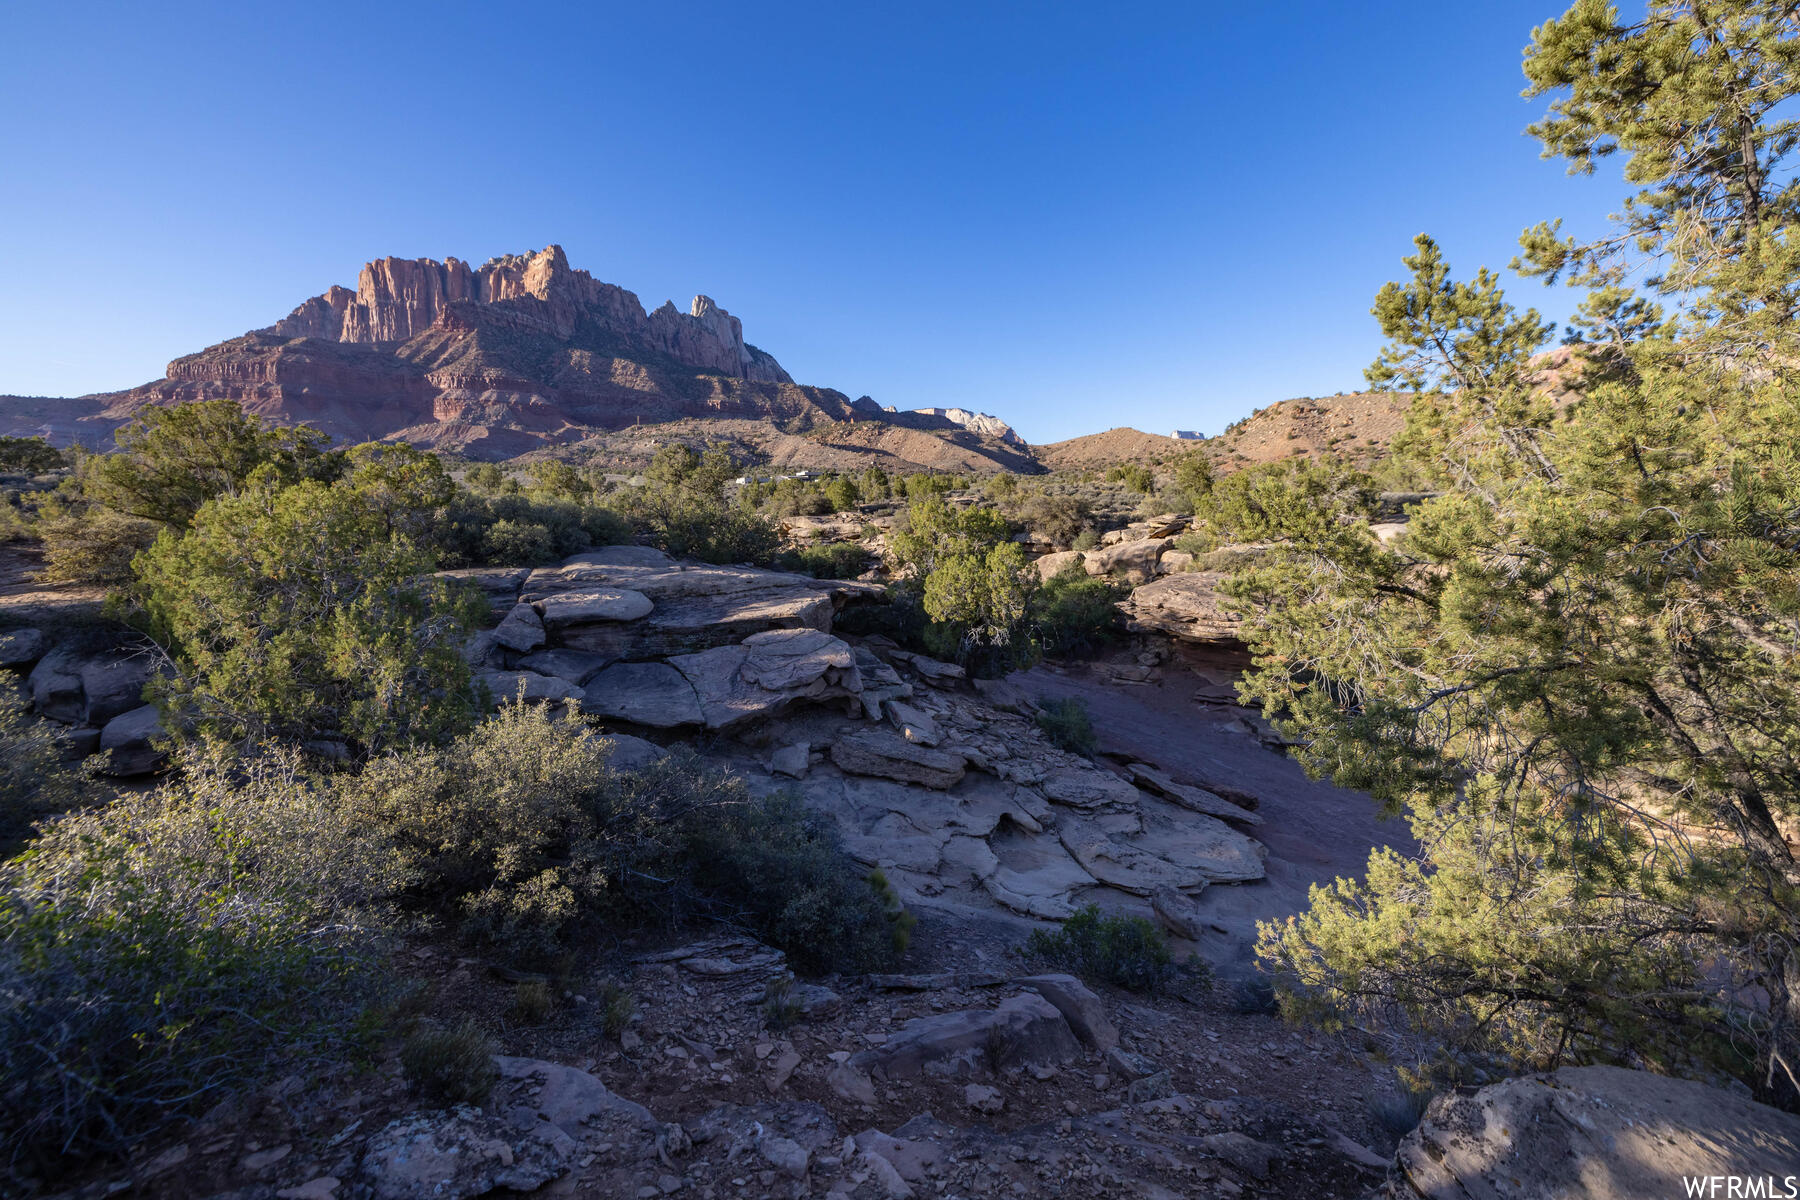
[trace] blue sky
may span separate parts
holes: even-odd
[[[0,263],[0,393],[64,395],[131,386],[160,376],[166,360],[272,321],[379,255],[483,258],[562,242],[573,264],[635,291],[647,305],[709,293],[799,379],[906,408],[951,404],[999,414],[1036,443],[1122,425],[1211,431],[1271,400],[1356,388],[1380,341],[1367,308],[1419,230],[1438,236],[1458,272],[1505,263],[1523,226],[1550,216],[1593,230],[1623,194],[1616,177],[1572,181],[1521,132],[1533,115],[1518,64],[1531,27],[1565,7],[1556,0],[1280,5],[1018,4],[121,5],[13,0],[0,15]],[[1521,283],[1516,296],[1560,315],[1574,297]]]

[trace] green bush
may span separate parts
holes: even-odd
[[[310,786],[287,757],[227,764],[190,754],[181,780],[145,795],[124,794],[107,806],[73,814],[48,826],[27,852],[0,866],[0,1080],[0,1141],[18,1152],[5,1169],[55,1171],[55,1160],[115,1150],[313,1054],[340,1055],[355,1043],[360,1018],[382,987],[376,952],[385,896],[401,883],[394,860],[380,834],[349,818],[328,790]]]
[[[912,923],[883,879],[878,886],[857,872],[838,847],[828,818],[811,811],[793,795],[780,794],[723,808],[685,823],[682,852],[692,885],[708,899],[714,911],[736,915],[804,971],[861,973],[888,965],[905,945],[902,934]]]
[[[129,516],[102,507],[64,504],[54,501],[44,506],[34,531],[44,544],[44,565],[39,577],[50,582],[113,585],[128,583],[131,579],[134,557],[153,543],[161,527],[155,521]]]
[[[1116,604],[1129,593],[1129,588],[1116,586],[1105,579],[1089,576],[1078,563],[1071,563],[1064,570],[1042,584],[1032,596],[1031,611],[1038,642],[1044,653],[1059,657],[1069,657],[1096,653],[1119,638],[1119,616]]]
[[[870,554],[863,546],[852,544],[836,544],[821,546],[808,546],[783,552],[774,562],[782,570],[807,574],[819,579],[853,579],[869,569]]]
[[[515,703],[448,745],[383,756],[340,784],[350,810],[391,837],[412,879],[407,904],[420,914],[451,913],[460,934],[523,963],[554,962],[583,918],[631,922],[653,917],[677,922],[705,912],[740,920],[803,967],[867,969],[895,953],[895,930],[911,924],[903,909],[864,880],[838,849],[827,823],[790,798],[753,801],[740,780],[700,768],[693,759],[676,755],[635,772],[616,772],[608,764],[609,748],[577,721],[552,719],[544,707]]]
[[[1184,973],[1184,968],[1176,964],[1164,933],[1141,916],[1105,916],[1096,904],[1078,910],[1055,931],[1034,930],[1025,947],[1026,955],[1066,969],[1087,979],[1104,981],[1134,991],[1156,993],[1166,988]]]
[[[415,1092],[432,1104],[447,1107],[461,1104],[480,1105],[486,1102],[500,1076],[493,1058],[497,1047],[472,1017],[465,1016],[452,1028],[422,1027],[409,1035],[402,1047],[401,1060],[404,1075]]]
[[[1039,727],[1054,745],[1065,751],[1090,757],[1097,751],[1097,740],[1090,715],[1085,701],[1072,697],[1050,702],[1042,706],[1035,720]]]
[[[304,483],[278,490],[260,486],[203,503],[186,531],[167,527],[137,561],[136,618],[178,659],[179,675],[162,685],[159,702],[227,740],[341,738],[362,754],[409,742],[436,740],[467,726],[477,714],[470,669],[461,652],[463,636],[487,615],[484,599],[456,591],[429,575],[433,558],[397,527],[419,510],[404,500],[392,502],[385,480]]]
[[[100,794],[81,770],[65,762],[58,739],[63,727],[27,715],[20,689],[10,680],[0,678],[0,858],[11,852],[37,819],[74,806]]]
[[[43,473],[68,465],[64,455],[41,437],[0,436],[0,471],[34,475]]]

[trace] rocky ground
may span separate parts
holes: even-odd
[[[1301,911],[1310,885],[1361,871],[1371,848],[1408,841],[1366,798],[1308,779],[1260,717],[1236,704],[1233,682],[1245,664],[1201,572],[1165,573],[1169,533],[1153,520],[1114,538],[1083,566],[1143,574],[1126,612],[1138,635],[1111,655],[983,681],[879,638],[833,633],[839,610],[874,598],[870,585],[675,561],[644,547],[603,547],[553,568],[456,572],[491,598],[494,623],[467,651],[494,694],[581,708],[606,720],[620,762],[642,762],[682,745],[762,793],[789,788],[835,821],[847,854],[886,873],[919,923],[892,974],[798,980],[781,954],[721,925],[636,938],[597,928],[547,989],[548,1006],[522,1004],[519,975],[450,941],[414,935],[394,949],[393,979],[417,986],[417,1014],[448,1024],[470,1014],[495,1038],[500,1082],[481,1108],[431,1109],[408,1089],[394,1044],[305,1064],[257,1093],[223,1098],[200,1121],[82,1173],[64,1195],[251,1200],[437,1200],[495,1194],[733,1197],[1208,1197],[1480,1194],[1497,1170],[1533,1184],[1518,1196],[1559,1195],[1573,1155],[1630,1150],[1600,1181],[1664,1179],[1709,1102],[1633,1072],[1510,1082],[1441,1102],[1400,1148],[1390,1043],[1358,1028],[1332,1035],[1283,1023],[1254,969],[1256,925]],[[92,600],[20,586],[0,595],[0,649],[41,715],[102,746],[138,698],[114,677],[148,668],[76,618]],[[1087,904],[1156,921],[1194,965],[1169,989],[1147,996],[1060,974],[1022,952],[1029,937]],[[1745,1110],[1693,1145],[1729,1167],[1800,1147],[1781,1114]],[[1098,739],[1091,757],[1057,748],[1035,718],[1045,705],[1074,698],[1087,707]],[[1150,604],[1142,594],[1169,580],[1187,581],[1179,596]],[[155,765],[114,752],[113,770],[127,776]],[[1527,1123],[1549,1140],[1540,1146],[1504,1132]],[[1730,1123],[1763,1125],[1733,1142]]]
[[[848,853],[887,872],[920,922],[899,975],[789,982],[783,956],[724,929],[701,929],[661,943],[595,939],[563,979],[553,1011],[528,1022],[517,1009],[517,978],[444,942],[410,941],[396,953],[395,976],[421,979],[427,1015],[476,1014],[497,1036],[505,1078],[484,1110],[421,1112],[391,1050],[365,1070],[326,1066],[222,1102],[199,1124],[91,1177],[77,1196],[448,1197],[545,1188],[545,1194],[744,1196],[1043,1195],[1075,1185],[1086,1196],[1362,1194],[1381,1177],[1393,1145],[1367,1103],[1393,1076],[1365,1042],[1287,1027],[1245,988],[1254,920],[1298,911],[1307,883],[1358,868],[1369,847],[1397,834],[1374,820],[1367,800],[1308,781],[1254,718],[1231,702],[1232,655],[1157,638],[1095,663],[982,682],[877,638],[840,638],[829,631],[838,607],[867,600],[870,588],[763,571],[675,563],[648,549],[619,546],[538,571],[463,572],[493,599],[496,627],[469,647],[491,687],[608,716],[624,753],[643,758],[683,743],[763,791],[790,787],[836,818]],[[1150,917],[1217,970],[1155,997],[1087,986],[1020,956],[1026,937],[1086,903]],[[82,723],[103,698],[52,629],[25,681],[47,715]],[[1088,703],[1102,740],[1093,760],[1055,748],[1033,720],[1038,702],[1072,695]]]

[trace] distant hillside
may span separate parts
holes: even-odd
[[[1051,444],[1031,447],[1035,458],[1053,471],[1079,471],[1104,468],[1126,462],[1152,465],[1206,444],[1200,441],[1178,440],[1165,435],[1148,433],[1129,427],[1118,427],[1101,433],[1086,435]]]
[[[1080,471],[1101,469],[1127,462],[1156,467],[1197,448],[1204,449],[1220,470],[1229,471],[1247,465],[1331,452],[1365,466],[1380,457],[1402,425],[1411,396],[1391,393],[1347,393],[1334,396],[1298,398],[1276,402],[1233,423],[1219,436],[1201,440],[1181,439],[1124,427],[1031,448],[1036,458],[1052,471]]]
[[[782,468],[854,472],[875,464],[893,475],[929,471],[963,474],[992,474],[1001,469],[1019,474],[1037,474],[1044,470],[1029,451],[999,438],[958,427],[923,414],[899,413],[882,420],[825,421],[798,432],[789,432],[768,421],[733,419],[689,419],[594,433],[573,444],[537,450],[525,456],[529,459],[554,458],[618,472],[636,472],[647,466],[658,448],[675,441],[699,447],[722,441],[740,457]]]
[[[1411,402],[1411,395],[1381,392],[1298,398],[1276,402],[1239,421],[1204,443],[1217,465],[1223,469],[1329,452],[1365,466],[1380,458],[1404,424],[1405,413]]]

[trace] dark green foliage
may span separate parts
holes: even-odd
[[[134,557],[153,544],[162,526],[154,521],[128,516],[104,507],[63,503],[59,498],[46,503],[32,532],[43,541],[45,564],[40,576],[46,581],[114,585],[130,582]]]
[[[783,975],[772,979],[766,987],[761,1009],[764,1024],[767,1029],[778,1032],[786,1030],[796,1023],[802,1014],[801,1005],[795,994],[795,982],[792,976]]]
[[[8,681],[0,680],[0,858],[10,853],[37,820],[99,796],[99,792],[78,768],[65,762],[57,739],[64,727],[28,716],[20,692]]]
[[[519,980],[515,986],[513,1010],[518,1019],[528,1024],[541,1024],[555,1014],[556,1005],[553,991],[549,980],[538,978]]]
[[[118,1150],[172,1121],[191,1116],[310,1055],[354,1052],[364,1006],[379,997],[380,975],[373,970],[382,899],[399,881],[379,834],[348,820],[326,792],[307,786],[285,759],[226,764],[194,756],[177,783],[62,818],[0,870],[0,1080],[0,1144],[9,1148],[0,1175],[40,1169],[54,1175],[56,1160]]]
[[[774,565],[783,570],[807,574],[819,579],[853,579],[867,571],[870,565],[870,554],[864,547],[854,544],[833,544],[816,546],[806,546],[782,552],[775,560]]]
[[[478,708],[460,642],[485,612],[482,600],[457,593],[428,574],[433,560],[405,531],[426,516],[403,495],[402,483],[383,472],[367,477],[357,473],[332,485],[311,481],[278,490],[260,485],[203,503],[188,530],[166,529],[136,563],[135,616],[176,657],[181,672],[158,695],[174,726],[188,718],[225,739],[254,742],[266,737],[344,740],[361,753],[452,734],[472,722]]]
[[[64,455],[41,437],[0,436],[0,471],[24,474],[40,474],[68,465]]]
[[[147,407],[115,434],[118,452],[86,459],[83,491],[90,500],[123,515],[184,527],[204,503],[216,496],[235,494],[259,470],[267,471],[271,482],[290,483],[305,479],[334,479],[344,466],[342,453],[327,451],[328,437],[308,428],[266,427],[229,399]]]
[[[1371,545],[1361,511],[1325,472],[1265,473],[1239,495],[1238,523],[1271,551],[1230,582],[1259,668],[1245,688],[1298,739],[1303,764],[1409,815],[1421,853],[1376,852],[1363,876],[1315,888],[1306,914],[1263,926],[1259,949],[1301,1010],[1327,1021],[1404,1019],[1440,1041],[1450,1058],[1538,1068],[1570,1061],[1622,1062],[1704,1077],[1733,1072],[1767,1102],[1800,1107],[1800,862],[1788,837],[1800,815],[1800,462],[1793,451],[1800,383],[1800,187],[1792,173],[1800,138],[1800,27],[1788,5],[1651,0],[1633,20],[1598,0],[1583,0],[1535,31],[1524,63],[1533,94],[1555,97],[1533,133],[1577,172],[1622,153],[1633,186],[1612,235],[1582,246],[1547,223],[1525,233],[1522,268],[1588,289],[1566,348],[1547,360],[1536,355],[1556,331],[1534,312],[1514,309],[1489,270],[1457,282],[1433,240],[1418,238],[1405,277],[1382,288],[1373,310],[1388,341],[1369,378],[1417,394],[1393,454],[1442,493],[1411,504],[1406,538],[1388,550]]]
[[[763,939],[782,950],[803,971],[855,973],[878,969],[890,963],[905,943],[899,932],[911,928],[907,913],[892,910],[894,898],[883,879],[880,891],[845,859],[837,845],[828,818],[810,810],[794,796],[783,794],[724,808],[685,824],[683,852],[692,883],[714,906],[735,913]]]
[[[754,513],[725,503],[725,489],[738,470],[724,446],[713,446],[703,454],[678,444],[660,448],[648,472],[648,482],[631,497],[628,514],[649,541],[670,554],[714,563],[767,562],[779,547],[780,534],[771,522]]]
[[[500,1076],[493,1059],[497,1047],[472,1017],[465,1017],[449,1029],[426,1025],[413,1032],[402,1046],[401,1061],[405,1078],[416,1093],[433,1106],[448,1107],[461,1104],[484,1105]]]
[[[1086,504],[1073,496],[1051,495],[1038,490],[1025,497],[1010,510],[1013,519],[1030,531],[1054,545],[1070,545],[1091,529],[1092,515]],[[1008,495],[1016,491],[1016,487],[1009,490]],[[1011,476],[1000,476],[1006,479],[1015,478]]]
[[[1097,905],[1085,905],[1053,931],[1035,930],[1025,945],[1023,953],[1092,980],[1108,982],[1132,991],[1157,993],[1197,967],[1177,965],[1163,932],[1142,917],[1104,915]]]
[[[1089,576],[1078,563],[1073,563],[1037,588],[1030,599],[1031,619],[1039,645],[1045,654],[1055,657],[1073,657],[1097,653],[1120,638],[1120,623],[1117,603],[1129,594],[1129,588],[1116,585],[1103,578]]]
[[[1188,512],[1198,512],[1211,492],[1215,482],[1215,478],[1210,456],[1203,450],[1196,449],[1187,453],[1176,462],[1174,473],[1175,487]]]
[[[1036,723],[1054,745],[1068,752],[1090,757],[1097,751],[1097,740],[1086,704],[1082,699],[1072,697],[1045,703],[1037,714]]]
[[[1105,478],[1107,482],[1120,482],[1130,491],[1147,495],[1155,490],[1155,477],[1149,469],[1135,464],[1124,464],[1110,468],[1106,473]]]
[[[916,918],[905,910],[902,898],[880,868],[873,868],[865,875],[865,880],[880,902],[890,924],[893,948],[895,955],[903,955],[910,945],[912,932],[916,925]]]

